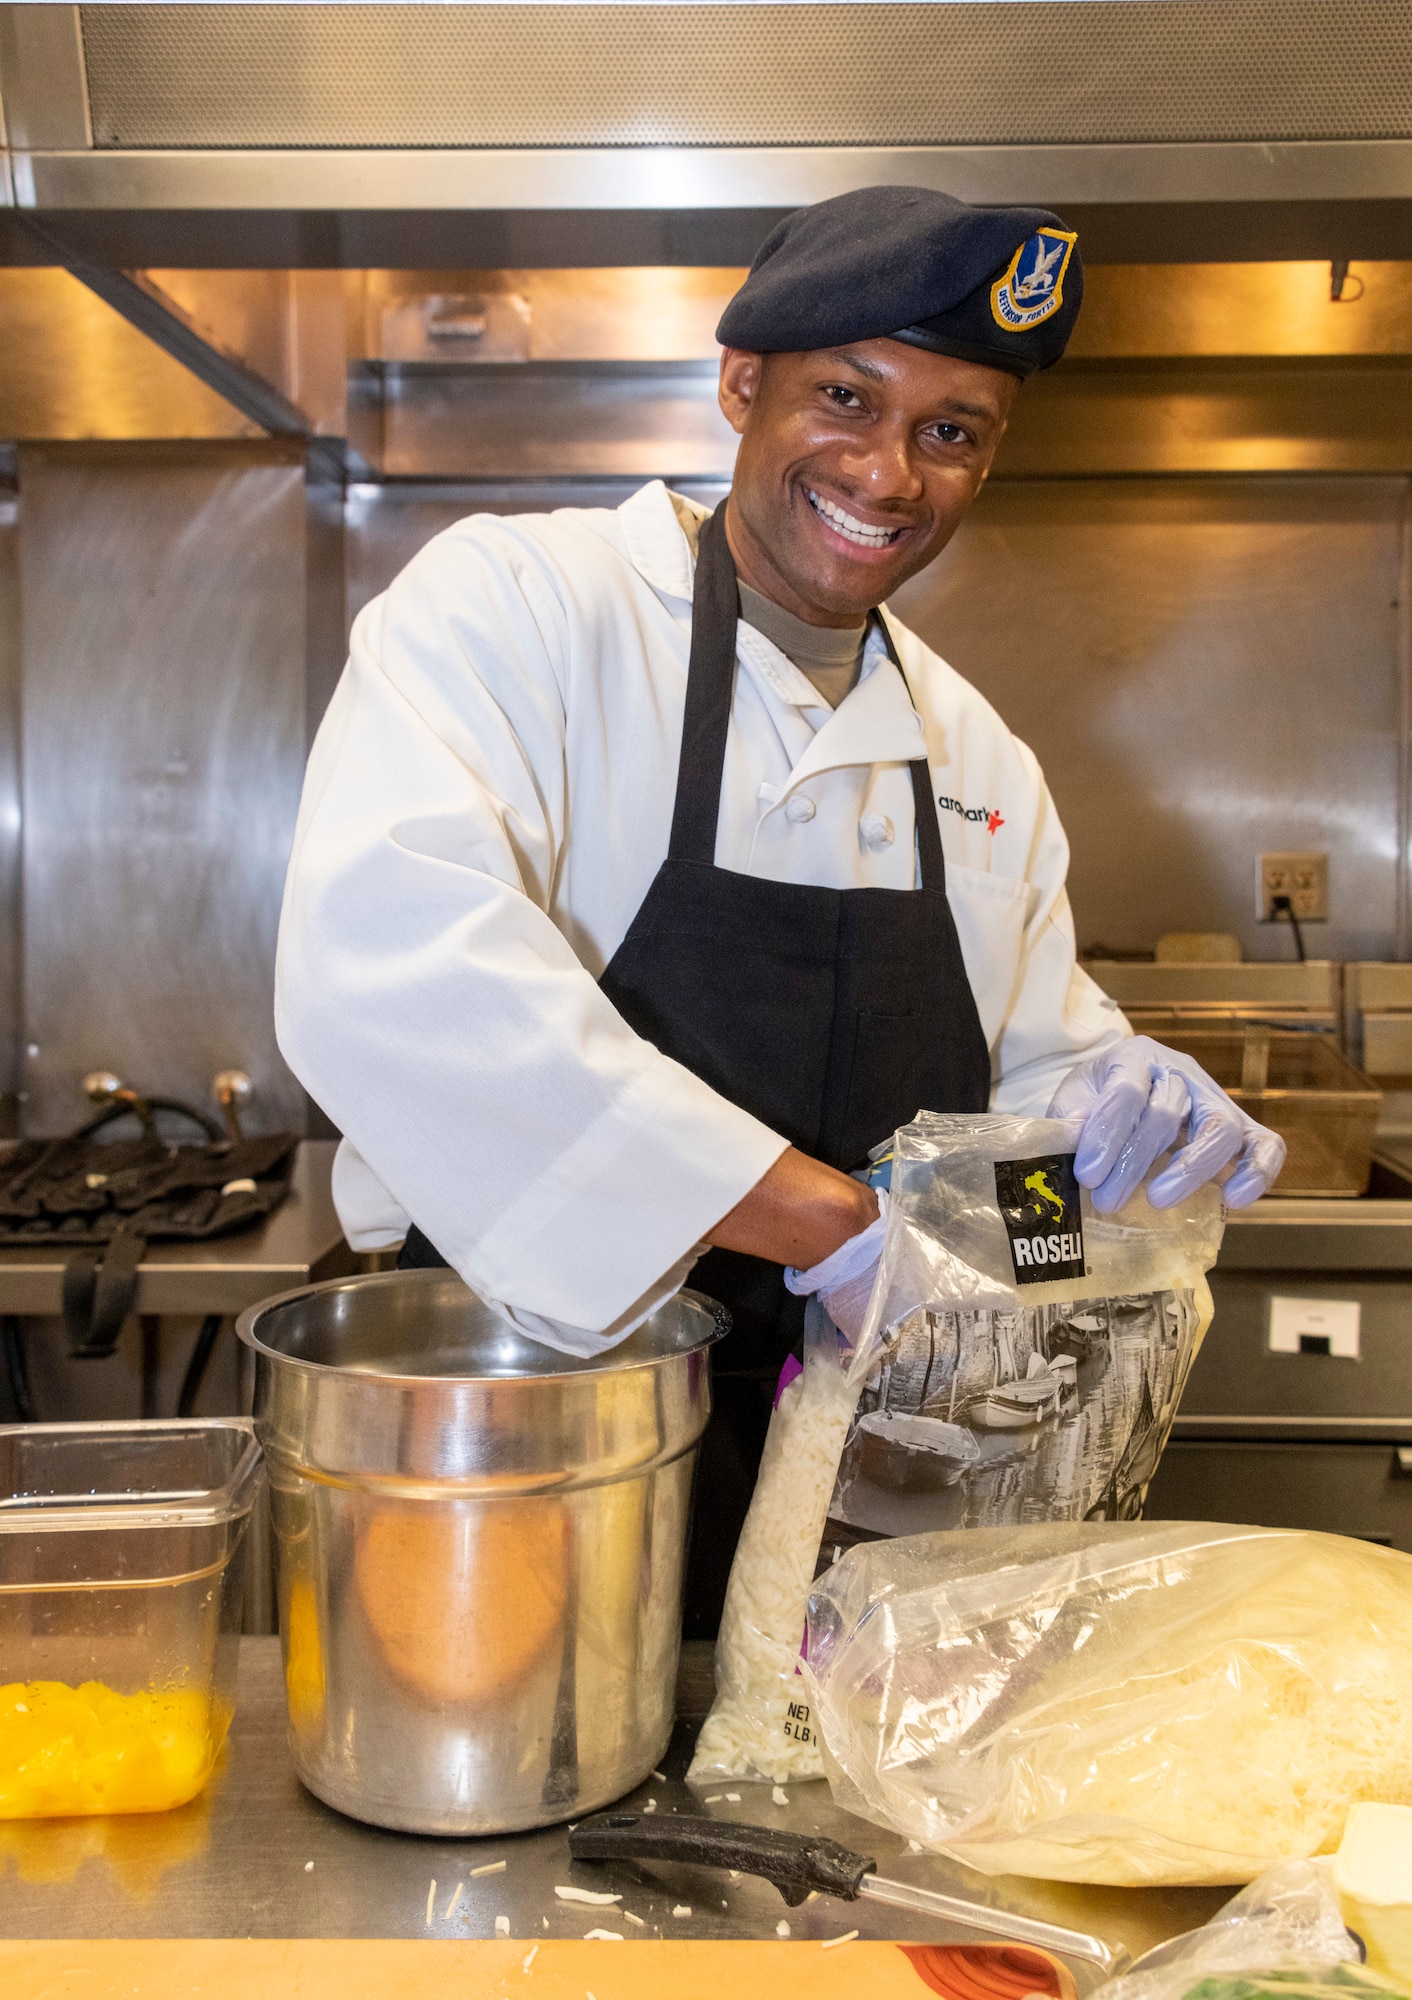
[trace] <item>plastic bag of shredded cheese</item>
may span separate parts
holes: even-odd
[[[717,1698],[698,1738],[689,1777],[726,1776],[779,1781],[823,1776],[821,1754],[799,1670],[806,1606],[840,1457],[861,1384],[864,1361],[847,1348],[826,1314],[811,1300],[807,1311],[803,1369],[784,1370],[751,1502],[731,1570],[716,1652]]]
[[[1116,1885],[1198,1885],[1248,1881],[1276,1862],[1334,1852],[1355,1801],[1412,1802],[1412,1557],[1339,1536],[1191,1523],[1091,1523],[992,1529],[901,1538],[856,1546],[818,1582],[810,1603],[806,1680],[837,1802],[984,1872]]]
[[[699,1737],[692,1777],[817,1778],[824,1766],[797,1659],[809,1587],[820,1566],[856,1540],[924,1528],[1137,1514],[1212,1308],[1204,1274],[1220,1248],[1220,1195],[1209,1187],[1175,1210],[1153,1211],[1140,1190],[1117,1216],[1098,1217],[1072,1175],[1079,1123],[994,1114],[922,1115],[898,1132],[887,1152],[892,1182],[879,1274],[857,1351],[843,1350],[823,1312],[811,1301],[804,1369],[780,1394],[728,1587],[716,1658],[718,1699]]]

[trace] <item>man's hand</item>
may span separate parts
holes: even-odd
[[[712,1246],[737,1251],[805,1270],[823,1261],[877,1219],[880,1205],[873,1190],[791,1147],[708,1235]]]
[[[1107,1214],[1121,1207],[1161,1154],[1175,1145],[1184,1126],[1188,1141],[1149,1186],[1148,1197],[1156,1208],[1175,1206],[1234,1160],[1237,1167],[1221,1190],[1228,1208],[1246,1207],[1266,1192],[1280,1172],[1287,1152],[1284,1140],[1245,1114],[1193,1059],[1143,1036],[1134,1036],[1069,1072],[1048,1108],[1052,1118],[1083,1118],[1083,1128],[1075,1160],[1076,1179],[1093,1191],[1094,1210]]]

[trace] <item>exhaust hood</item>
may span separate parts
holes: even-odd
[[[828,5],[824,4],[28,5],[0,7],[0,84],[5,116],[0,252],[16,263],[53,261],[23,227],[30,215],[86,254],[122,265],[470,267],[741,263],[788,208],[864,183],[907,180],[983,201],[1032,201],[1060,208],[1098,261],[1405,257],[1412,246],[1412,10],[1401,0],[857,0]]]

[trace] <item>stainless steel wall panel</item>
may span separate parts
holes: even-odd
[[[271,1003],[273,958],[281,889],[299,796],[305,747],[305,500],[302,461],[279,446],[29,448],[22,451],[20,556],[23,617],[24,972],[26,1131],[62,1131],[84,1113],[78,1080],[92,1067],[110,1067],[136,1084],[206,1103],[215,1070],[238,1064],[256,1081],[253,1129],[303,1125],[304,1097],[275,1049]]]
[[[1400,356],[1319,355],[1218,361],[1190,356],[1166,360],[1114,358],[1071,361],[1025,387],[996,460],[996,476],[1301,473],[1403,473],[1412,471],[1412,370]],[[368,464],[384,477],[431,479],[646,477],[730,479],[738,442],[718,409],[716,362],[537,361],[455,367],[367,362],[353,368],[349,393],[349,440]]]
[[[1223,930],[1236,934],[1251,959],[1290,956],[1289,932],[1255,921],[1255,857],[1263,851],[1315,848],[1330,853],[1331,922],[1307,927],[1311,952],[1330,959],[1393,957],[1398,908],[1401,673],[1398,626],[1407,484],[1397,479],[1231,477],[1227,479],[991,481],[949,549],[894,600],[898,613],[982,690],[1040,757],[1072,845],[1071,892],[1081,943],[1125,950],[1148,948],[1166,930]],[[1005,812],[1005,800],[966,800]]]
[[[98,148],[809,145],[1154,142],[1398,137],[1412,134],[1412,18],[1402,0],[1070,0],[1062,6],[1019,0],[1002,7],[957,0],[949,4],[402,6],[89,5],[81,8],[94,139]]]
[[[0,270],[0,438],[12,440],[178,439],[258,437],[258,428],[63,269]]]
[[[617,508],[642,482],[636,478],[484,482],[365,482],[349,486],[345,503],[347,595],[347,619],[349,624],[366,603],[383,589],[429,539],[462,518],[475,513],[509,514],[552,511],[558,508]],[[713,509],[729,490],[726,481],[672,480],[673,488]]]
[[[428,540],[462,518],[475,513],[508,514],[551,511],[559,507],[614,508],[642,483],[635,479],[454,484],[450,482],[360,483],[349,486],[345,505],[348,623],[374,595],[380,593]]]
[[[623,366],[531,364],[481,367],[460,372],[392,366],[362,369],[350,392],[350,439],[383,476],[483,479],[577,477],[730,477],[738,441],[718,407],[716,362],[678,365],[639,363]]]
[[[341,481],[310,479],[306,487],[306,589],[305,612],[306,695],[306,736],[311,743],[342,669],[346,651],[347,601],[345,490]]]
[[[1028,383],[997,456],[996,473],[1010,476],[1290,472],[1412,472],[1412,372],[1403,356],[1359,357],[1324,354],[1274,358],[1099,359],[1070,361]]]
[[[894,608],[984,691],[1041,758],[1072,844],[1071,890],[1082,942],[1142,950],[1168,929],[1224,928],[1241,938],[1248,957],[1276,960],[1291,952],[1287,930],[1255,923],[1255,854],[1295,846],[1330,852],[1333,922],[1308,927],[1309,948],[1321,957],[1392,955],[1398,887],[1399,547],[1406,486],[1397,480],[1235,478],[1225,480],[993,481],[945,556],[899,594]],[[618,504],[637,481],[373,483],[351,487],[347,503],[349,620],[431,536],[466,514]],[[1289,977],[1318,983],[1326,1012],[1328,967]],[[678,481],[713,503],[722,485]]]
[[[20,647],[16,493],[0,466],[0,1137],[11,1136],[17,1127],[21,1015]]]

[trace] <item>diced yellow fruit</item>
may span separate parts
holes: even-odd
[[[124,1696],[100,1683],[88,1682],[76,1688],[58,1681],[0,1685],[0,1819],[163,1811],[189,1801],[204,1785],[224,1737],[229,1718],[217,1715],[204,1694],[188,1689],[149,1690]]]

